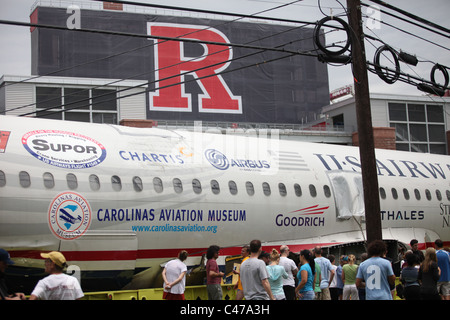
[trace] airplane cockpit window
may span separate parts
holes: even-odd
[[[409,192],[405,187],[403,190],[403,192],[405,200],[409,200],[410,199]]]
[[[0,170],[0,187],[4,187],[6,184],[6,177],[4,172]]]
[[[141,192],[143,190],[143,186],[142,179],[140,177],[136,176],[135,175],[132,179],[133,187],[136,192]]]
[[[246,184],[246,188],[248,195],[253,196],[255,192],[254,189],[253,183],[249,181],[247,181]]]
[[[331,191],[329,186],[328,185],[324,185],[323,187],[324,193],[327,198],[331,197]]]
[[[263,193],[267,196],[269,196],[271,193],[270,185],[266,182],[263,182],[262,186],[263,188]]]
[[[391,189],[391,190],[393,198],[394,199],[398,199],[398,194],[396,189],[394,188]]]
[[[442,200],[442,195],[440,191],[441,190],[436,190],[436,196],[439,202],[440,201]]]
[[[115,175],[111,177],[111,179],[112,187],[114,191],[121,191],[122,187],[121,181],[120,177],[119,177]]]
[[[200,194],[202,191],[202,189],[200,181],[197,179],[193,179],[192,182],[193,191],[197,194]]]
[[[417,200],[421,200],[421,195],[419,190],[418,189],[414,189],[414,193]]]
[[[22,187],[26,188],[30,187],[31,183],[30,176],[27,172],[23,171],[22,170],[19,174],[19,178],[20,184]]]
[[[161,193],[163,190],[163,184],[161,179],[157,177],[156,176],[153,180],[153,183],[154,189],[157,193]]]
[[[218,181],[214,180],[211,180],[211,189],[214,194],[219,194],[220,192],[220,187]]]
[[[386,192],[384,188],[382,186],[379,190],[380,195],[381,199],[386,199]]]
[[[183,190],[183,188],[181,180],[177,178],[175,178],[173,179],[173,183],[174,191],[177,193],[181,193]]]
[[[294,190],[297,197],[301,197],[302,195],[302,190],[300,185],[298,184],[294,184]]]
[[[229,181],[229,184],[228,182],[230,192],[232,195],[236,195],[237,193],[238,192],[236,183],[233,181]]]
[[[91,189],[91,190],[96,191],[100,189],[100,181],[97,175],[91,174],[89,177],[89,181]]]
[[[317,195],[316,187],[314,185],[310,184],[309,186],[310,194],[312,197],[316,197]]]
[[[67,186],[72,190],[76,189],[78,187],[78,183],[77,178],[75,175],[76,174],[68,173],[66,176]]]
[[[54,187],[55,185],[54,178],[52,174],[48,172],[45,172],[43,175],[43,180],[45,188],[50,189]]]
[[[287,195],[287,191],[285,185],[283,183],[279,183],[278,185],[279,189],[279,192],[281,196],[285,196]]]

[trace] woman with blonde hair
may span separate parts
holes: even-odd
[[[440,277],[440,270],[437,264],[436,250],[431,247],[426,249],[425,258],[421,264],[419,270],[418,279],[421,284],[420,294],[422,300],[440,300],[440,296],[437,290],[437,283]]]
[[[266,268],[270,277],[268,278],[272,293],[277,300],[286,300],[285,294],[283,288],[283,278],[286,279],[289,277],[286,271],[283,267],[279,265],[280,255],[276,249],[272,249],[270,256],[270,264]]]
[[[358,290],[356,286],[356,278],[358,267],[356,263],[356,257],[351,253],[348,257],[348,263],[343,266],[342,271],[342,280],[344,284],[343,291],[343,300],[359,300]]]

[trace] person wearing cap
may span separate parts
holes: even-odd
[[[15,263],[10,259],[10,255],[9,254],[6,250],[2,249],[0,249],[0,300],[24,300],[26,299],[24,293],[18,293],[10,294],[6,285],[5,277],[5,273],[7,266]]]
[[[67,266],[65,257],[61,252],[53,251],[46,254],[41,252],[41,257],[45,259],[45,272],[49,274],[48,276],[38,282],[31,294],[30,300],[76,300],[81,299],[84,295],[79,283],[75,277],[63,273],[63,269]]]

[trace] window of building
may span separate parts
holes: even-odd
[[[73,190],[77,189],[78,185],[77,177],[73,174],[72,173],[68,173],[66,176],[67,185],[69,189]]]
[[[163,184],[162,180],[158,177],[156,177],[153,179],[153,183],[154,189],[157,193],[159,193],[163,192]]]
[[[248,181],[246,183],[246,188],[248,195],[253,196],[255,192],[254,189],[253,183]]]
[[[212,190],[213,194],[219,194],[220,192],[220,186],[218,182],[219,181],[213,180],[212,179],[210,183],[211,187],[211,192]]]
[[[270,196],[271,192],[270,186],[267,182],[263,182],[262,184],[263,192],[266,196]]]
[[[102,89],[80,88],[67,87],[63,86],[59,87],[36,86],[36,112],[37,117],[44,118],[85,122],[118,124],[117,107],[117,91],[112,89]]]
[[[133,187],[136,192],[141,192],[143,189],[143,183],[141,178],[137,176],[134,176],[132,179]]]
[[[111,179],[112,187],[114,191],[121,191],[122,187],[121,180],[117,175],[115,175],[111,177]]]
[[[388,103],[390,127],[396,128],[396,149],[399,150],[425,153],[446,154],[446,129],[443,105],[411,103]]]
[[[46,172],[43,174],[43,178],[44,186],[45,188],[50,189],[54,187],[55,185],[55,183],[54,178],[52,174],[48,172]]]
[[[91,174],[89,177],[89,181],[91,189],[91,190],[96,191],[100,189],[100,181],[97,175]]]
[[[200,194],[202,191],[201,182],[197,179],[193,179],[192,182],[193,191],[197,194]]]
[[[19,171],[19,177],[20,185],[25,188],[26,188],[30,187],[31,183],[30,175],[26,172],[25,171],[21,171],[20,173]]]

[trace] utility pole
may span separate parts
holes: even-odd
[[[369,90],[362,21],[361,16],[361,7],[360,0],[347,0],[348,19],[352,37],[352,67],[354,80],[356,109],[358,129],[359,146],[364,196],[366,227],[367,243],[377,240],[382,240],[381,221],[378,181],[373,134]]]

